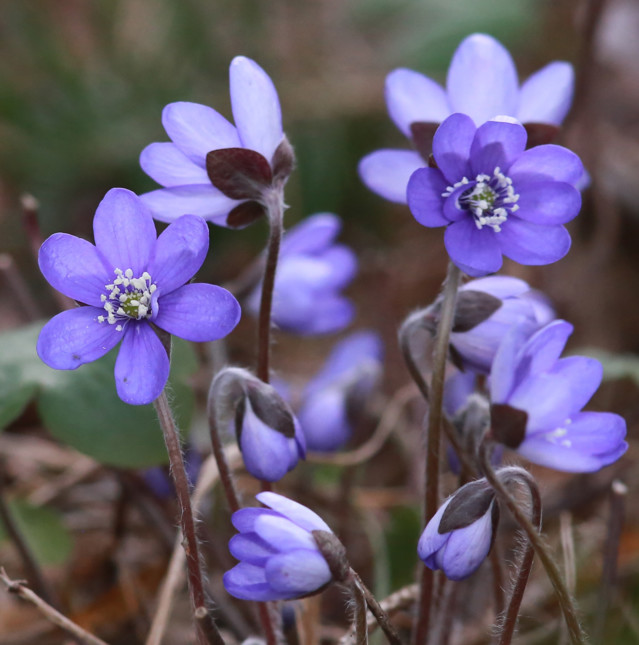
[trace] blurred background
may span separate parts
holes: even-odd
[[[416,69],[442,82],[454,49],[468,33],[485,32],[497,37],[512,53],[522,79],[555,58],[571,61],[577,69],[577,97],[559,140],[581,156],[593,179],[580,216],[569,225],[574,247],[565,259],[548,267],[523,267],[507,261],[503,273],[523,278],[549,295],[558,313],[576,326],[569,348],[597,354],[605,363],[608,378],[593,403],[594,408],[616,411],[627,418],[631,450],[621,463],[597,475],[572,478],[542,473],[552,496],[549,526],[556,529],[560,511],[576,518],[577,563],[585,570],[578,587],[586,612],[594,612],[608,510],[606,495],[613,477],[622,477],[631,489],[620,553],[620,581],[605,642],[639,643],[639,578],[639,511],[632,499],[639,486],[635,444],[639,419],[639,62],[639,4],[634,0],[254,0],[26,0],[5,0],[0,11],[0,331],[4,332],[0,396],[15,378],[8,351],[36,338],[27,323],[56,313],[55,299],[37,269],[32,248],[34,221],[42,237],[61,230],[91,239],[92,214],[108,189],[117,185],[141,193],[157,187],[138,167],[139,152],[150,142],[167,140],[160,121],[163,105],[180,100],[209,104],[230,118],[227,65],[239,53],[253,58],[269,73],[279,91],[286,134],[295,148],[298,166],[287,186],[287,227],[320,210],[337,213],[345,221],[341,240],[356,249],[361,269],[350,291],[359,311],[354,326],[378,329],[388,346],[384,390],[389,397],[409,381],[394,342],[397,326],[410,311],[434,300],[445,273],[446,259],[440,230],[420,228],[405,207],[389,203],[366,190],[356,174],[359,159],[374,149],[407,145],[386,114],[383,93],[385,75],[398,66]],[[112,477],[112,468],[149,466],[162,461],[162,447],[149,448],[154,429],[137,438],[140,456],[128,461],[116,455],[129,450],[114,438],[103,459],[89,446],[95,439],[69,435],[67,414],[101,428],[95,408],[83,413],[71,394],[33,405],[34,392],[53,376],[34,376],[30,393],[22,393],[0,439],[0,477],[34,536],[46,571],[77,618],[115,643],[139,643],[166,560],[166,544],[144,568],[133,554],[149,540],[140,527],[127,547],[129,586],[122,584],[112,542],[126,532],[117,522],[128,479]],[[416,541],[419,518],[411,489],[366,497],[385,547],[387,578],[395,585],[411,581],[415,561],[396,555]],[[211,251],[198,279],[222,284],[233,279],[258,255],[266,240],[266,226],[262,222],[240,232],[211,227]],[[319,366],[335,339],[303,340],[280,335],[275,346],[274,366],[292,381],[307,379]],[[44,622],[34,634],[34,614],[0,591],[0,640],[4,643],[63,643],[65,639]],[[207,381],[192,350],[185,350],[180,374],[196,388],[183,423],[200,418]],[[357,482],[393,492],[406,483],[400,470],[381,455]],[[233,360],[251,365],[254,327],[247,318],[228,343]],[[532,634],[553,606],[543,584],[530,625]],[[0,565],[21,571],[11,544],[0,544]],[[319,468],[297,487],[323,480],[335,485],[335,473]],[[24,194],[38,200],[37,212],[29,201],[25,219]],[[539,638],[522,642],[557,642],[556,634]],[[137,427],[154,423],[148,416],[130,422]],[[102,421],[117,425],[117,416],[104,413]],[[86,503],[98,499],[99,504],[87,515]],[[51,478],[56,482],[55,494],[46,495]],[[189,624],[185,604],[179,625]],[[592,536],[580,547],[580,534]],[[109,465],[106,475],[95,463]]]

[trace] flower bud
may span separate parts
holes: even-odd
[[[264,492],[257,495],[257,499],[270,508],[243,508],[232,515],[232,523],[240,532],[229,541],[230,553],[241,562],[224,574],[223,582],[228,592],[234,597],[247,600],[262,601],[284,600],[302,597],[319,592],[333,580],[333,570],[340,571],[347,567],[343,549],[326,523],[316,514],[301,504],[271,492]],[[330,551],[332,560],[329,564],[322,549]]]
[[[277,481],[296,466],[299,459],[305,458],[305,441],[298,422],[288,405],[271,385],[263,382],[246,370],[235,368],[228,368],[219,373],[212,383],[210,397],[223,424],[233,417],[238,445],[242,453],[246,469],[254,476],[259,479],[272,482]]]
[[[499,508],[492,488],[484,478],[467,484],[454,493],[440,508],[429,522],[421,536],[418,545],[418,555],[425,565],[434,570],[441,569],[450,580],[461,580],[469,576],[477,570],[489,552],[494,539],[499,517]]]

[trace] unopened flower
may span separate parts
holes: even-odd
[[[338,545],[333,552],[341,550],[328,525],[316,514],[301,504],[271,492],[262,492],[255,497],[268,508],[245,508],[233,513],[232,521],[239,534],[234,536],[229,543],[231,554],[241,562],[224,574],[223,581],[228,592],[236,598],[258,601],[286,600],[309,595],[320,591],[333,580],[334,563],[329,563],[320,544],[330,543]]]
[[[464,485],[445,501],[427,525],[418,542],[418,555],[426,566],[434,570],[441,569],[450,580],[462,580],[476,571],[488,554],[494,540],[499,517],[499,508],[495,499],[495,493],[484,478]]]
[[[298,416],[309,450],[327,452],[337,450],[349,440],[353,432],[353,421],[361,412],[367,398],[379,379],[381,373],[382,345],[381,340],[377,334],[367,331],[353,333],[336,345],[322,369],[306,387],[303,394],[303,400]]]
[[[39,253],[39,266],[45,278],[59,292],[87,306],[61,312],[45,325],[37,341],[37,354],[51,368],[68,370],[98,359],[122,341],[115,366],[115,378],[118,395],[125,402],[137,405],[149,403],[159,396],[168,378],[169,360],[166,350],[151,325],[185,339],[198,342],[215,340],[227,336],[240,319],[240,305],[226,289],[208,284],[187,284],[203,263],[209,246],[208,228],[203,218],[191,215],[180,217],[158,237],[150,212],[133,192],[117,188],[109,191],[98,207],[93,224],[95,246],[85,240],[63,233],[54,234],[43,243]]]
[[[210,397],[213,404],[220,412],[220,420],[233,416],[237,440],[247,471],[257,478],[265,481],[274,482],[279,480],[297,465],[299,459],[304,459],[306,450],[305,439],[298,422],[290,408],[273,386],[262,381],[246,370],[238,368],[227,368],[218,374],[212,383]]]
[[[574,70],[568,62],[554,61],[537,72],[520,86],[514,62],[506,49],[492,37],[484,34],[473,34],[464,39],[455,52],[448,73],[446,89],[431,79],[418,72],[404,68],[396,69],[387,76],[385,92],[388,110],[391,118],[399,129],[416,147],[416,151],[389,149],[379,150],[367,155],[359,164],[360,177],[370,189],[391,201],[406,203],[406,187],[413,172],[427,164],[432,135],[437,125],[456,112],[467,114],[478,125],[499,116],[513,117],[523,124],[546,124],[540,129],[550,136],[565,117],[571,105],[574,86]]]
[[[538,146],[525,151],[527,132],[520,124],[502,121],[489,121],[477,128],[471,118],[463,114],[453,114],[444,121],[435,134],[433,141],[433,156],[437,167],[420,168],[411,176],[407,190],[408,205],[417,221],[427,227],[446,227],[444,242],[451,260],[462,270],[476,278],[496,271],[502,266],[502,254],[524,265],[542,265],[557,261],[567,253],[570,247],[570,236],[564,225],[578,214],[581,204],[581,196],[573,184],[582,175],[582,164],[577,156],[565,148],[550,144]]]
[[[213,108],[196,103],[178,102],[169,104],[163,109],[162,122],[171,142],[150,144],[141,152],[140,163],[144,171],[164,188],[144,194],[142,198],[158,220],[170,222],[185,213],[196,214],[217,225],[239,228],[249,224],[263,214],[262,197],[271,187],[285,182],[293,167],[293,153],[284,136],[278,94],[270,78],[256,62],[239,55],[231,63],[229,71],[231,102],[235,126]]]
[[[492,438],[515,450],[531,462],[566,472],[592,472],[614,462],[627,450],[625,420],[617,414],[604,412],[583,412],[583,408],[597,389],[602,379],[602,366],[596,359],[581,356],[559,357],[574,327],[565,321],[556,320],[529,337],[525,330],[514,328],[505,337],[495,357],[490,376]]]
[[[311,216],[287,232],[282,241],[274,288],[272,308],[272,321],[282,330],[302,335],[317,335],[337,332],[349,325],[354,315],[353,303],[340,293],[354,278],[357,268],[357,261],[353,251],[346,246],[333,243],[341,228],[341,220],[334,214],[322,213]],[[249,296],[246,303],[247,309],[255,315],[260,311],[261,283]]]

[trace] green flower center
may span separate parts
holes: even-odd
[[[107,315],[97,316],[100,323],[106,322],[116,326],[116,331],[121,331],[125,322],[130,319],[140,320],[150,318],[153,312],[151,306],[153,294],[157,289],[157,285],[153,283],[149,273],[145,272],[139,277],[135,277],[131,268],[124,270],[115,269],[116,277],[112,283],[105,285],[106,293],[101,295],[101,300]]]

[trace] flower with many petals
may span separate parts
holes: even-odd
[[[454,114],[445,120],[435,134],[433,141],[433,156],[437,167],[420,168],[411,175],[407,190],[408,204],[415,219],[426,227],[446,227],[444,242],[451,260],[462,270],[476,278],[496,271],[502,266],[502,254],[524,265],[540,265],[552,263],[562,258],[570,248],[570,236],[564,225],[577,215],[581,206],[581,197],[574,185],[584,170],[577,155],[565,148],[551,144],[542,145],[526,150],[527,131],[519,124],[501,121],[489,121],[477,128],[471,118],[463,114]]]
[[[240,599],[259,601],[268,601],[292,599],[318,592],[333,580],[331,569],[318,544],[316,536],[333,537],[332,531],[318,515],[301,504],[271,492],[262,492],[255,497],[268,508],[243,508],[233,514],[232,523],[239,532],[229,542],[230,553],[241,562],[223,576],[224,587],[233,596]]]
[[[614,413],[581,411],[601,383],[603,367],[596,359],[581,356],[559,357],[574,327],[565,321],[556,320],[529,337],[528,331],[515,327],[505,337],[496,354],[490,376],[491,412],[491,432],[494,439],[515,450],[531,462],[566,472],[592,472],[616,461],[626,450],[626,424],[623,418]]]
[[[450,580],[462,580],[474,573],[487,556],[493,543],[499,517],[499,508],[495,499],[495,493],[484,478],[464,485],[445,501],[426,526],[418,542],[418,555],[427,567],[434,570],[441,569]]]
[[[143,171],[164,187],[140,196],[158,220],[169,222],[186,213],[199,215],[217,225],[239,228],[251,223],[263,214],[262,195],[273,185],[285,182],[293,166],[292,152],[283,133],[280,105],[276,89],[266,72],[252,60],[239,55],[231,63],[229,70],[231,102],[235,126],[213,108],[196,103],[178,102],[169,104],[163,109],[162,122],[171,142],[153,142],[142,151],[140,161]]]
[[[137,405],[149,403],[159,396],[168,378],[169,360],[164,346],[151,325],[185,339],[199,342],[216,340],[229,334],[240,319],[240,305],[226,289],[208,284],[186,284],[203,264],[209,245],[208,227],[202,218],[191,215],[180,217],[158,237],[151,214],[137,196],[128,190],[115,188],[109,191],[98,207],[93,224],[95,246],[85,240],[63,233],[54,234],[43,243],[39,253],[39,267],[47,280],[56,290],[86,306],[59,313],[43,327],[37,342],[37,354],[51,368],[68,370],[98,359],[122,341],[115,366],[116,391],[123,401]]]
[[[353,432],[353,417],[360,414],[367,398],[375,386],[381,374],[381,364],[383,349],[380,337],[372,331],[361,331],[350,335],[335,346],[322,369],[305,388],[301,407],[298,416],[305,436],[308,449],[326,452],[337,450],[349,440]]]
[[[350,324],[354,314],[354,308],[351,302],[339,292],[354,279],[357,268],[357,261],[351,248],[333,242],[341,228],[341,220],[334,214],[322,213],[311,216],[287,232],[282,241],[273,294],[272,320],[280,329],[302,335],[313,335],[333,333],[341,330]],[[257,316],[261,294],[261,284],[248,297],[246,304],[248,311]]]
[[[361,178],[370,189],[389,200],[406,204],[406,187],[413,172],[427,164],[432,134],[436,125],[454,113],[465,113],[478,125],[499,116],[513,117],[522,123],[545,124],[540,130],[548,137],[561,124],[571,105],[574,86],[574,70],[568,62],[554,61],[535,73],[520,87],[514,62],[509,53],[496,39],[484,34],[473,34],[464,39],[455,52],[449,68],[446,89],[431,79],[413,70],[400,68],[387,75],[385,93],[389,114],[399,130],[415,144],[416,151],[389,149],[375,151],[361,160],[359,170]]]

